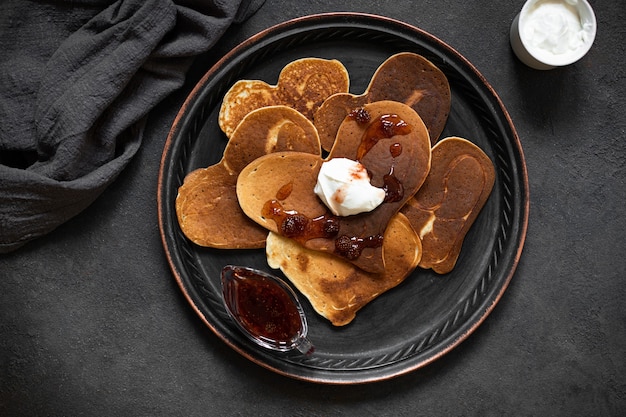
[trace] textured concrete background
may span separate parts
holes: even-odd
[[[626,218],[626,92],[624,36],[626,32],[626,7],[623,1],[592,1],[600,28],[589,56],[569,67],[542,73],[525,67],[513,56],[508,41],[509,25],[524,2],[390,1],[319,0],[306,2],[270,0],[245,24],[231,28],[216,50],[199,60],[186,88],[161,105],[151,120],[145,143],[133,163],[93,206],[48,236],[0,259],[0,416],[182,415],[409,416],[419,415],[614,416],[626,414]],[[418,26],[448,43],[472,62],[497,91],[513,119],[524,148],[530,182],[531,212],[525,249],[515,277],[496,309],[472,336],[452,352],[426,368],[391,381],[361,386],[332,387],[309,384],[278,376],[255,365],[228,348],[201,323],[176,286],[164,257],[157,224],[156,207],[157,174],[166,133],[187,92],[210,64],[248,36],[284,20],[308,14],[332,11],[357,11],[385,15]]]

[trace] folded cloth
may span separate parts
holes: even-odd
[[[186,72],[194,57],[209,50],[233,22],[243,21],[260,7],[264,0],[73,0],[40,2],[3,0],[0,5],[0,253],[9,252],[50,231],[80,212],[93,202],[127,165],[140,147],[146,114],[169,94],[183,85]]]

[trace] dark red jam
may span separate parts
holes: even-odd
[[[303,330],[302,320],[296,303],[287,291],[274,280],[246,268],[228,266],[224,268],[223,274],[229,274],[228,278],[224,279],[224,289],[225,301],[229,309],[239,322],[251,335],[277,344],[291,344],[296,340]]]
[[[402,145],[399,143],[392,143],[394,144],[390,145],[390,153],[393,158],[395,158],[399,157],[402,153]]]
[[[389,173],[384,175],[383,180],[383,189],[385,192],[385,197],[384,202],[389,203],[401,201],[404,196],[404,191],[402,183],[397,178],[394,174],[394,169],[392,165]]]
[[[264,205],[262,211],[262,215],[267,218],[271,219],[276,223],[279,234],[293,239],[303,243],[310,239],[319,238],[331,238],[337,235],[339,231],[339,219],[335,216],[328,214],[323,215],[316,218],[310,218],[295,211],[289,210],[284,210],[283,206],[276,200],[269,200]]]
[[[349,260],[353,260],[358,259],[365,248],[375,248],[383,245],[383,236],[381,235],[370,236],[365,238],[353,237],[342,235],[335,240],[335,253]]]
[[[353,118],[358,123],[362,124],[369,123],[370,119],[371,119],[370,115],[365,108],[361,107],[362,108],[357,108],[352,110],[348,115],[348,117]]]
[[[382,139],[387,139],[397,135],[405,135],[411,132],[411,126],[398,116],[393,114],[389,115],[382,115],[368,126],[361,140],[361,142],[357,151],[357,160],[361,161],[364,156]]]

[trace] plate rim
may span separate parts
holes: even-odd
[[[162,243],[169,266],[179,287],[188,303],[204,323],[218,338],[247,359],[271,371],[289,377],[306,381],[327,384],[361,384],[391,379],[412,372],[437,360],[448,353],[469,337],[484,321],[499,302],[514,276],[522,254],[527,232],[530,206],[528,176],[526,163],[520,140],[509,113],[497,93],[475,66],[461,54],[439,38],[417,27],[393,18],[367,13],[333,12],[308,15],[288,20],[269,27],[251,36],[227,53],[208,69],[192,89],[174,119],[164,145],[160,163],[157,186],[157,201],[158,223]],[[222,333],[204,314],[194,300],[195,290],[188,288],[181,277],[177,260],[178,256],[173,252],[168,231],[166,227],[166,214],[164,196],[164,187],[167,161],[177,136],[184,124],[184,120],[190,115],[207,83],[216,72],[238,56],[237,55],[276,33],[285,31],[292,27],[309,24],[313,25],[345,18],[344,25],[351,26],[349,20],[359,20],[370,24],[388,25],[426,37],[440,48],[444,48],[457,59],[477,80],[488,92],[497,105],[497,110],[504,119],[513,139],[511,144],[518,160],[517,166],[521,189],[519,193],[521,198],[521,210],[518,225],[517,247],[510,259],[510,266],[507,274],[497,292],[483,301],[491,301],[484,309],[475,311],[467,317],[466,322],[471,323],[463,332],[452,334],[453,338],[445,338],[446,345],[433,354],[408,366],[401,366],[403,361],[385,365],[384,368],[392,370],[381,376],[369,369],[363,370],[352,370],[339,375],[348,376],[343,378],[336,376],[328,369],[312,371],[308,368],[299,373],[285,368],[298,367],[290,362],[282,362],[288,366],[282,369],[261,360],[265,353],[255,356],[239,346]],[[355,374],[360,377],[348,377]]]

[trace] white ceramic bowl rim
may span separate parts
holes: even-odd
[[[577,0],[575,6],[579,13],[582,23],[591,25],[590,35],[585,44],[573,52],[557,56],[552,56],[548,54],[542,54],[538,55],[532,52],[537,49],[529,44],[521,34],[522,27],[529,11],[537,2],[558,2],[558,0],[528,0],[522,8],[519,17],[519,22],[520,40],[524,47],[532,57],[541,63],[551,66],[564,66],[575,62],[582,58],[590,49],[594,42],[597,30],[597,24],[594,12],[587,0]]]

